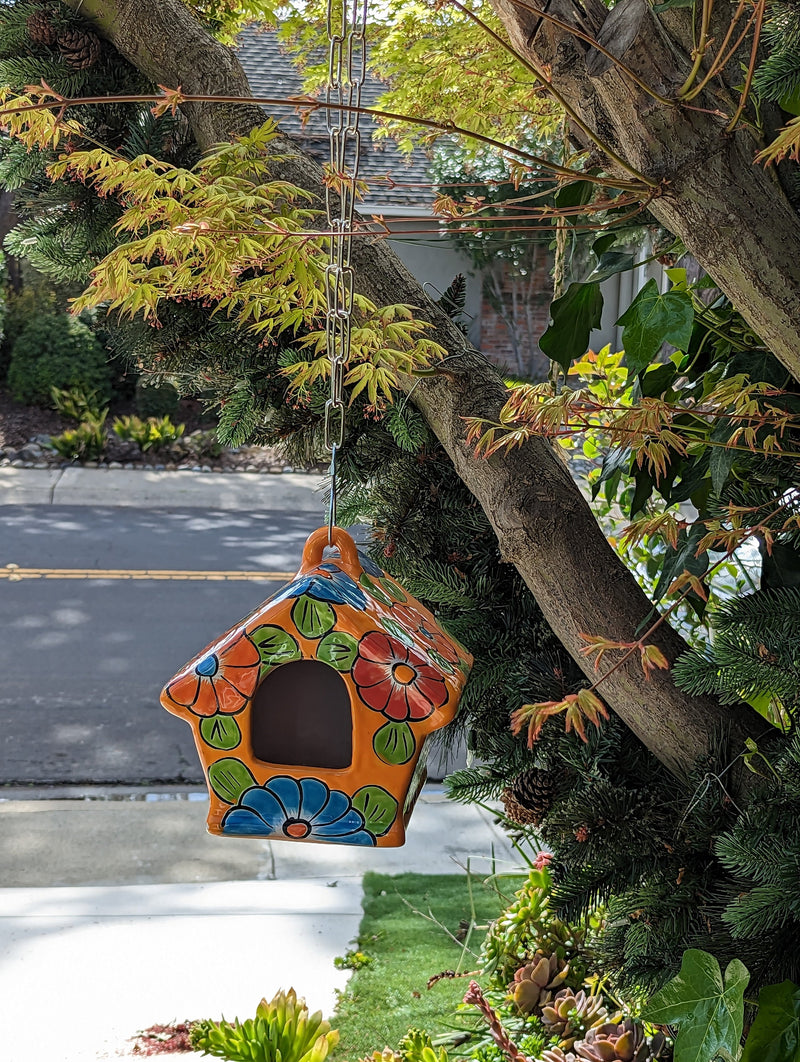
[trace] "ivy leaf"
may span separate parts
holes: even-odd
[[[588,348],[591,330],[600,327],[603,303],[599,282],[589,283],[572,282],[564,295],[552,302],[550,309],[550,324],[538,343],[541,349],[551,360],[557,362],[566,372],[572,360],[582,356]]]
[[[613,233],[607,233],[597,238],[592,245],[592,253],[599,259],[605,252],[611,248],[616,241],[617,235]]]
[[[741,1062],[800,1062],[800,987],[788,980],[779,984],[766,986],[759,994],[758,1013],[747,1037]]]
[[[573,181],[563,186],[555,195],[554,200],[556,207],[560,209],[582,206],[590,201],[594,193],[594,184],[589,181]],[[575,217],[570,219],[574,224]]]
[[[684,351],[691,340],[694,313],[691,298],[687,292],[672,290],[663,295],[659,293],[656,281],[651,278],[638,294],[631,305],[616,323],[623,326],[622,339],[629,371],[633,375],[637,375],[652,363],[665,341]]]
[[[674,1051],[674,1062],[708,1062],[720,1053],[734,1057],[738,1054],[744,1019],[744,992],[749,979],[747,968],[736,958],[728,964],[723,978],[718,961],[715,957],[699,949],[689,949],[683,953],[681,969],[677,976],[652,997],[642,1013],[643,1019],[658,1025],[670,1024],[679,1026]]]
[[[634,267],[634,257],[632,253],[619,251],[608,251],[599,255],[598,264],[586,279],[586,282],[599,282],[617,273],[628,271]]]
[[[679,531],[677,548],[667,547],[661,567],[661,574],[652,595],[653,602],[659,602],[676,577],[685,571],[697,576],[702,576],[708,568],[708,555],[704,551],[699,557],[695,556],[699,542],[706,532],[705,524],[700,520],[687,529],[683,528]]]
[[[734,449],[726,448],[724,444],[730,439],[734,432],[734,425],[729,422],[722,420],[714,428],[711,434],[711,441],[720,444],[711,447],[709,457],[709,469],[714,493],[719,496],[728,478],[729,473],[737,455]]]

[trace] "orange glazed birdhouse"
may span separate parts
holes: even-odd
[[[324,527],[308,537],[299,572],[290,583],[198,655],[168,682],[160,698],[166,710],[190,722],[209,788],[208,830],[215,834],[388,847],[403,845],[406,824],[425,778],[425,739],[453,719],[473,658],[439,626],[431,613],[359,550],[348,533],[334,527],[331,537],[339,557],[322,559],[330,534]]]

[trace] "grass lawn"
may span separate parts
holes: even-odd
[[[468,987],[469,978],[443,979],[427,990],[427,979],[446,970],[471,972],[477,969],[477,957],[484,934],[480,928],[472,929],[468,951],[444,930],[456,935],[464,921],[484,926],[505,908],[523,879],[508,874],[485,883],[480,877],[463,875],[432,875],[406,874],[391,876],[369,873],[364,876],[364,914],[356,947],[373,961],[353,973],[330,1024],[342,1034],[333,1058],[355,1061],[387,1046],[394,1048],[410,1027],[422,1029],[434,1036],[452,1027],[454,1010]]]

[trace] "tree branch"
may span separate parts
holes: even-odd
[[[752,162],[759,145],[754,122],[726,131],[727,115],[735,114],[740,93],[730,88],[723,76],[716,76],[697,99],[698,108],[662,106],[631,82],[629,77],[573,34],[539,19],[516,0],[491,0],[515,48],[550,68],[552,81],[579,116],[639,172],[661,184],[663,191],[648,208],[687,248],[726,293],[754,331],[796,379],[800,379],[800,228],[795,210],[781,188],[775,173]],[[645,0],[623,0],[608,12],[600,0],[551,0],[549,10],[559,21],[591,31],[604,46],[665,97],[675,97],[692,67],[691,20],[683,10],[665,12],[663,25]],[[738,78],[738,52],[735,48],[728,58]]]
[[[496,419],[508,393],[498,374],[429,297],[384,241],[354,240],[353,261],[358,289],[378,304],[408,302],[433,326],[429,336],[449,351],[448,373],[404,383],[453,461],[460,476],[486,512],[496,532],[503,557],[518,568],[556,635],[589,676],[592,669],[580,652],[585,645],[580,631],[602,634],[619,641],[631,641],[653,610],[650,602],[609,545],[564,464],[547,441],[536,438],[507,455],[479,459],[465,441],[464,417]],[[194,94],[249,95],[246,79],[233,53],[209,37],[178,0],[66,0],[91,18],[121,53],[157,83],[179,85]],[[737,749],[746,736],[762,737],[764,720],[744,706],[724,708],[710,698],[691,697],[676,688],[668,672],[660,671],[646,683],[636,662],[619,667],[603,689],[609,705],[669,769],[683,776],[696,759],[710,749],[721,728],[730,727]],[[228,139],[263,121],[263,111],[245,106],[236,111],[200,104],[187,113],[200,146]],[[324,203],[322,168],[287,138],[275,146],[280,154],[291,148],[293,156],[274,176],[307,189]],[[678,634],[665,623],[653,639],[671,663],[687,647]]]

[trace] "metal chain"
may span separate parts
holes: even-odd
[[[361,141],[358,112],[344,108],[359,107],[366,73],[366,32],[367,0],[327,0],[327,28],[329,44],[329,63],[326,99],[331,175],[338,187],[338,192],[329,184],[326,190],[327,221],[330,233],[330,256],[325,270],[326,314],[326,347],[331,369],[330,395],[325,404],[324,429],[324,446],[331,453],[330,473],[330,501],[328,519],[328,542],[332,542],[332,531],[336,521],[336,457],[344,441],[345,411],[343,384],[346,366],[349,358],[353,304],[353,270],[350,264],[353,218]]]

